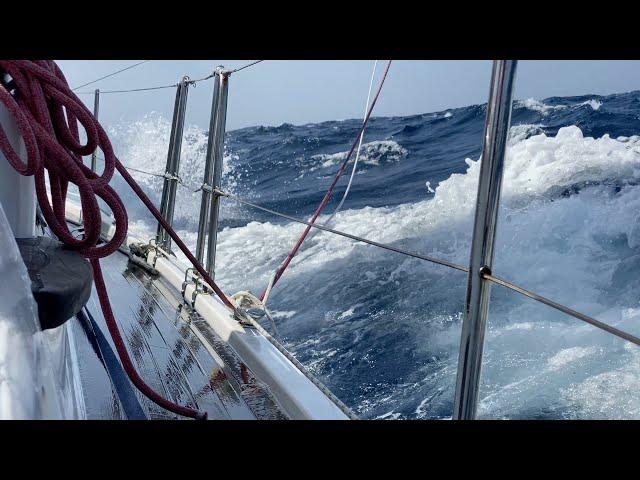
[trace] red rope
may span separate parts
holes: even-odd
[[[298,251],[311,229],[316,220],[328,202],[338,181],[342,176],[350,159],[358,144],[360,138],[369,120],[371,114],[380,94],[392,62],[392,60],[389,60],[375,95],[361,127],[347,156],[342,164],[328,190],[314,213],[307,226],[288,255],[275,273],[272,286],[276,284]],[[264,300],[266,289],[260,295],[260,300]]]
[[[24,141],[27,155],[25,164],[14,150],[0,124],[0,149],[17,172],[25,176],[34,176],[37,198],[43,214],[53,233],[65,244],[89,259],[93,268],[96,288],[104,318],[125,371],[136,388],[155,403],[174,413],[191,418],[206,419],[207,413],[176,404],[162,397],[144,382],[134,368],[112,312],[99,260],[113,253],[126,238],[128,223],[127,212],[120,198],[109,184],[116,169],[227,307],[234,309],[233,305],[215,283],[120,162],[115,155],[107,135],[98,121],[70,88],[61,70],[54,61],[0,60],[0,69],[11,76],[16,86],[15,97],[0,84],[0,100],[13,116]],[[75,184],[79,190],[84,226],[84,236],[80,240],[74,237],[67,226],[65,214],[66,195],[69,182]],[[101,213],[96,197],[101,198],[111,209],[115,219],[115,235],[103,245],[97,246],[101,231]],[[103,151],[105,162],[104,170],[100,176],[84,164],[81,156],[93,153],[97,148]],[[87,137],[87,144],[81,145],[78,122],[84,129]],[[45,169],[48,173],[51,196],[50,204],[45,183]]]

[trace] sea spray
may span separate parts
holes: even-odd
[[[602,97],[567,97],[515,103],[503,186],[494,269],[501,276],[632,333],[640,335],[640,241],[637,229],[640,206],[640,93],[633,92]],[[366,418],[447,418],[451,416],[466,279],[465,274],[321,232],[307,241],[269,300],[274,311],[286,346],[356,412]],[[468,263],[485,109],[478,105],[431,114],[386,118],[374,117],[364,139],[374,154],[357,177],[345,208],[334,218],[337,229],[462,264]],[[478,413],[484,418],[638,418],[640,406],[634,393],[640,386],[639,351],[621,340],[500,287],[493,286]],[[274,209],[305,219],[322,196],[341,156],[357,132],[358,120],[298,126],[252,127],[227,133],[224,187]],[[219,239],[217,280],[228,293],[247,288],[258,293],[304,227],[224,201]],[[131,130],[124,127],[115,135],[122,160],[134,167],[163,169],[166,153],[161,149],[170,124],[149,116]],[[183,181],[198,184],[201,180],[206,134],[191,127],[183,148]],[[180,233],[188,244],[194,246],[199,199],[179,189]],[[132,214],[131,231],[146,239],[156,232],[153,221]],[[159,186],[151,180],[144,187],[159,194]]]

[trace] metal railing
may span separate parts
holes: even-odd
[[[208,140],[205,161],[205,168],[203,182],[200,188],[202,190],[197,239],[195,255],[198,261],[202,263],[204,258],[207,229],[212,194],[214,182],[214,153],[217,149],[215,134],[217,129],[220,91],[220,83],[218,76],[214,82],[208,136]],[[221,66],[216,67],[216,73],[221,72],[224,68]]]
[[[195,257],[201,262],[204,258],[206,245],[206,270],[214,276],[220,198],[224,197],[261,211],[323,231],[404,255],[467,273],[468,279],[458,361],[453,419],[472,419],[476,417],[486,323],[489,307],[490,286],[494,283],[555,309],[636,345],[640,346],[640,338],[503,279],[491,273],[500,197],[513,98],[517,62],[510,60],[493,61],[490,90],[485,125],[469,267],[386,244],[313,223],[273,210],[221,190],[221,186],[229,75],[260,62],[254,62],[234,70],[225,70],[220,66],[210,76],[194,81],[184,77],[177,87],[166,172],[162,174],[125,167],[146,174],[164,177],[161,212],[168,222],[172,224],[177,185],[185,186],[195,192],[202,191]],[[189,84],[214,77],[214,85],[203,184],[196,190],[179,179],[180,152],[188,88]],[[170,239],[159,225],[157,243],[165,252],[170,250]],[[94,110],[97,116],[100,91],[96,90]],[[110,92],[145,91],[163,86]]]
[[[510,123],[514,83],[517,61],[496,61],[493,65],[483,142],[470,260],[467,289],[460,344],[453,419],[471,419],[475,417],[476,411],[490,290],[490,284],[482,275],[483,270],[490,270],[493,261],[494,247],[503,170]]]
[[[189,78],[185,76],[179,84],[176,93],[168,153],[160,209],[160,213],[170,226],[173,224],[173,220],[177,186],[179,178],[179,169],[185,116],[187,101],[189,82]],[[171,238],[162,226],[158,224],[156,239],[157,244],[167,251],[171,252]]]
[[[224,138],[226,127],[226,116],[229,78],[230,73],[224,70],[224,67],[220,66],[215,71],[211,113],[208,136],[208,140],[203,183],[201,187],[202,195],[196,249],[196,258],[202,263],[205,251],[205,241],[207,245],[206,269],[213,280],[215,273],[215,264],[219,218],[220,198],[212,192],[220,188],[223,170]]]

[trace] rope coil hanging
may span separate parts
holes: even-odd
[[[206,413],[192,408],[178,405],[164,398],[147,385],[138,374],[129,356],[112,311],[99,260],[116,251],[127,237],[128,216],[121,199],[109,184],[116,169],[227,307],[235,311],[235,306],[219,288],[177,235],[118,159],[103,128],[69,86],[61,70],[54,61],[0,60],[0,70],[11,77],[11,93],[4,84],[0,86],[0,99],[15,120],[26,149],[26,161],[22,162],[0,124],[0,149],[14,169],[22,176],[34,176],[37,199],[43,215],[51,230],[64,244],[78,252],[89,260],[94,271],[95,284],[104,318],[126,373],[138,390],[158,405],[176,414],[197,419],[206,419]],[[67,226],[65,216],[65,203],[69,183],[76,185],[79,193],[84,223],[84,236],[77,239]],[[101,198],[110,208],[115,219],[115,232],[112,238],[99,246],[101,227],[101,213],[96,197]],[[95,173],[83,163],[83,156],[92,154],[98,148],[103,152],[104,168],[102,174]],[[84,145],[80,143],[80,126],[85,130],[87,139]],[[48,198],[46,184],[47,172],[51,194],[51,203]]]

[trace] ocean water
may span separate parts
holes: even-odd
[[[640,332],[640,91],[606,96],[557,97],[516,101],[513,112],[499,220],[494,272],[502,277],[639,336]],[[466,274],[321,232],[308,238],[268,301],[284,345],[363,419],[451,418]],[[486,105],[473,106],[404,117],[373,117],[366,132],[362,154],[351,193],[332,225],[337,229],[462,264],[468,264]],[[479,404],[480,418],[640,418],[640,348],[495,285],[492,291]],[[358,131],[360,119],[303,125],[258,126],[227,132],[223,188],[267,207],[303,218],[311,216]],[[224,200],[218,250],[217,281],[229,293],[247,289],[259,294],[304,227]],[[163,172],[171,120],[150,113],[136,122],[110,126],[109,132],[123,164],[147,171]],[[207,133],[192,125],[185,130],[180,176],[193,189],[179,187],[175,225],[190,246],[195,243],[200,196],[191,191],[201,184]],[[132,233],[146,239],[155,235],[155,223],[125,187],[116,184],[129,209]],[[134,176],[158,202],[161,190],[161,179],[134,172]],[[326,219],[338,203],[349,178],[345,175],[319,223]]]

